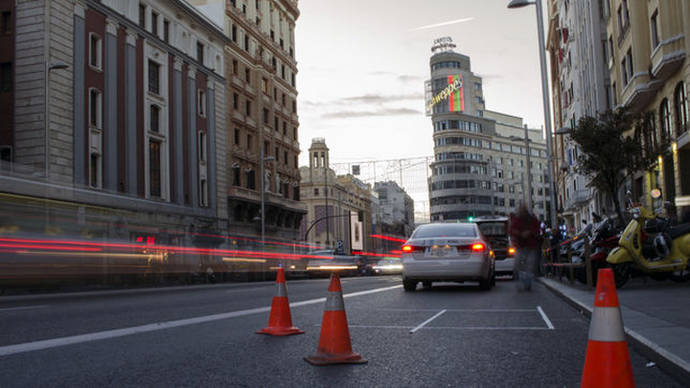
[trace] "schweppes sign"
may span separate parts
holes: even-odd
[[[448,78],[448,85],[439,93],[431,98],[431,99],[427,104],[427,112],[431,112],[433,107],[437,104],[442,103],[449,103],[449,112],[464,111],[464,105],[463,88],[462,75],[450,75]]]

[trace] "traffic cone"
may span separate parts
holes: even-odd
[[[288,300],[286,282],[283,267],[278,269],[276,282],[277,286],[276,294],[273,298],[269,319],[268,326],[262,330],[255,332],[258,334],[265,334],[277,336],[284,336],[296,334],[302,334],[305,332],[297,328],[292,326],[290,308]]]
[[[352,352],[351,344],[347,320],[339,277],[336,273],[332,273],[322,321],[320,337],[317,353],[313,355],[303,358],[308,362],[314,365],[320,366],[334,364],[359,364],[368,362],[360,356],[360,354]]]
[[[582,377],[581,387],[614,387],[619,388],[634,387],[634,381],[628,348],[625,339],[622,317],[617,296],[613,273],[610,268],[598,270],[598,279],[593,310],[591,318],[586,356]]]

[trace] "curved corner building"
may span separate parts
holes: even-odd
[[[495,129],[492,120],[483,119],[484,107],[481,78],[472,73],[468,56],[446,49],[435,52],[430,59],[431,80],[427,82],[427,94],[433,106],[427,105],[427,114],[431,115],[433,127],[434,149],[434,161],[431,165],[432,173],[429,184],[431,215],[431,221],[459,219],[493,214],[491,178],[488,165],[490,157],[483,152],[484,147],[490,148],[490,139]]]
[[[431,78],[426,84],[427,115],[431,116],[433,128],[434,148],[434,160],[431,165],[432,173],[429,182],[431,221],[464,220],[486,215],[505,215],[515,210],[523,200],[531,207],[536,215],[543,218],[548,207],[548,172],[546,168],[545,144],[541,129],[529,129],[524,126],[522,118],[485,109],[481,78],[472,73],[469,57],[451,50],[455,47],[450,38],[442,38],[435,41],[430,62]]]

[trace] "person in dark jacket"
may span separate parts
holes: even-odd
[[[517,254],[514,266],[514,272],[519,280],[518,287],[522,286],[526,290],[530,290],[537,268],[539,256],[540,223],[536,217],[530,213],[525,204],[522,203],[517,214],[511,217],[509,229],[511,240],[517,249]]]

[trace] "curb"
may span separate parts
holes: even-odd
[[[656,363],[658,367],[673,377],[681,384],[690,387],[690,364],[684,360],[666,350],[628,327],[624,327],[626,341],[637,351],[645,357]],[[537,278],[538,281],[553,293],[591,319],[592,308],[567,295],[559,289],[546,282],[541,278]]]

